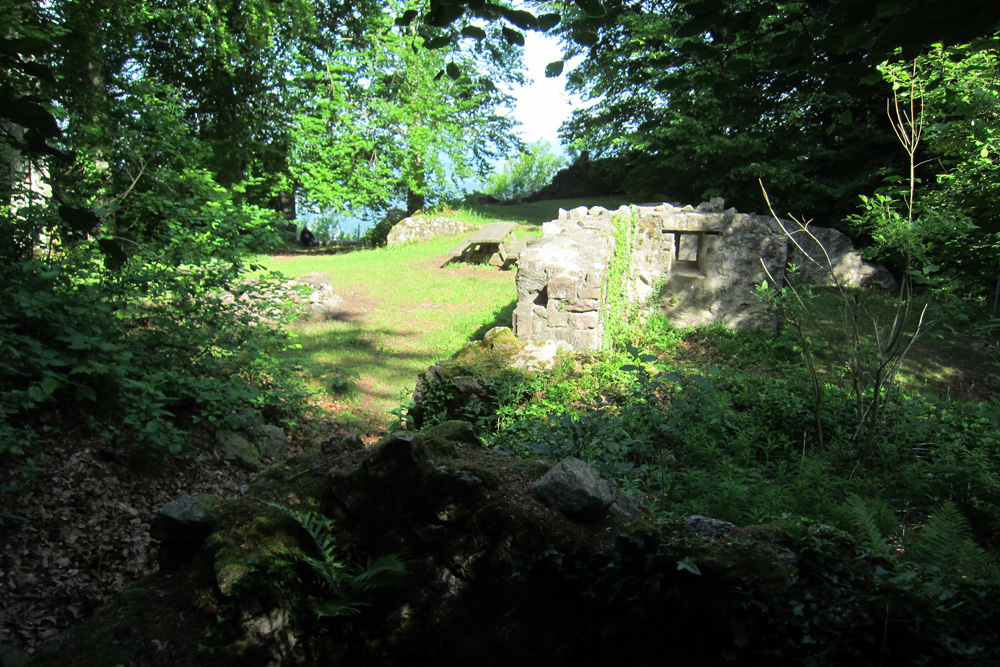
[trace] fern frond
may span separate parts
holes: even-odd
[[[407,562],[397,555],[393,554],[381,555],[373,561],[369,561],[364,569],[355,575],[352,582],[352,588],[358,591],[366,591],[383,586],[398,585],[406,575]]]
[[[974,541],[970,526],[953,501],[945,501],[933,512],[919,531],[915,531],[908,546],[908,552],[915,563],[939,569],[942,574],[949,577],[985,579],[996,580],[1000,579],[1000,564]]]
[[[363,601],[339,599],[335,600],[330,599],[315,603],[311,608],[318,618],[348,616],[360,614],[361,608],[369,605]]]
[[[855,537],[861,546],[877,556],[887,560],[892,560],[895,554],[879,526],[879,522],[874,509],[858,496],[852,495],[848,500],[847,511],[852,524],[855,529]]]

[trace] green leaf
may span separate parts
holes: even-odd
[[[596,45],[599,41],[599,36],[596,32],[588,31],[576,31],[571,34],[572,39],[579,44],[590,47]]]
[[[458,80],[462,76],[462,72],[459,66],[452,62],[449,62],[446,67],[446,71],[449,77],[453,80]]]
[[[7,101],[2,112],[2,116],[25,128],[32,129],[45,138],[52,138],[60,136],[61,132],[53,115],[39,104],[20,100]]]
[[[406,11],[394,21],[397,26],[408,26],[416,17],[419,13],[416,9],[411,9]]]
[[[523,30],[531,30],[538,28],[538,22],[535,16],[527,11],[504,8],[500,11],[508,21],[517,27]]]
[[[506,41],[512,44],[520,46],[524,46],[525,42],[525,39],[523,34],[517,31],[511,29],[504,26],[502,29],[502,35]]]
[[[427,24],[437,27],[448,27],[459,18],[463,15],[466,9],[464,5],[443,4],[439,4],[427,15],[426,20]]]
[[[726,4],[718,0],[697,0],[699,1],[687,3],[683,5],[683,9],[692,16],[707,16],[705,15],[718,16],[724,14],[726,9]]]
[[[425,48],[432,50],[443,48],[449,46],[452,42],[452,37],[445,35],[447,36],[440,36],[430,40],[425,43]]]
[[[557,13],[547,13],[538,17],[538,30],[545,32],[550,30],[560,23],[562,17]]]
[[[598,18],[606,16],[607,12],[600,0],[575,0],[575,2],[584,12],[589,18]]]
[[[562,73],[564,68],[564,61],[561,60],[548,63],[545,68],[545,76],[549,78],[559,77]]]
[[[128,257],[120,243],[112,239],[99,239],[98,243],[104,255],[104,266],[110,270],[115,271],[120,269],[126,264]]]
[[[59,388],[61,384],[59,380],[50,376],[44,378],[41,382],[41,388],[47,396],[51,397],[55,391]]]
[[[697,36],[706,32],[716,24],[717,18],[711,15],[696,17],[682,24],[676,31],[674,36],[678,38],[684,38]]]
[[[473,38],[477,40],[481,40],[487,37],[486,31],[480,27],[469,25],[462,29],[461,33],[464,37]]]
[[[99,217],[89,210],[64,205],[59,206],[58,211],[59,215],[72,231],[82,234],[88,233],[99,227],[101,221]]]
[[[689,556],[677,561],[677,570],[680,571],[685,570],[699,576],[702,574],[700,570],[694,561],[694,557]]]

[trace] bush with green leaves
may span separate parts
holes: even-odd
[[[565,157],[555,153],[550,143],[546,141],[539,141],[529,145],[526,151],[522,152],[516,160],[505,163],[502,169],[489,177],[486,184],[486,192],[501,200],[515,200],[524,198],[540,190],[550,183],[555,174],[566,165]]]
[[[227,302],[222,287],[232,284],[223,267],[189,267],[182,271],[148,265],[110,273],[81,254],[50,262],[32,260],[3,267],[0,288],[0,430],[1,454],[22,456],[48,437],[66,437],[68,428],[74,437],[95,438],[110,449],[131,455],[159,457],[182,449],[192,428],[222,426],[238,413],[261,412],[274,421],[287,419],[304,408],[306,396],[291,367],[278,356],[291,343],[284,331],[268,322],[253,301],[239,308]]]
[[[666,517],[702,514],[747,526],[783,516],[801,516],[871,536],[861,545],[876,554],[901,547],[893,561],[932,578],[945,565],[932,534],[955,535],[965,554],[954,562],[957,569],[993,581],[1000,567],[990,548],[1000,529],[1000,401],[973,403],[900,395],[888,421],[869,447],[860,450],[855,440],[855,398],[852,388],[825,377],[822,404],[817,412],[810,379],[790,331],[775,337],[757,332],[719,330],[713,327],[678,331],[653,318],[647,331],[635,335],[651,344],[648,353],[633,347],[566,361],[554,372],[512,377],[494,387],[496,402],[489,414],[473,416],[491,446],[531,457],[541,455],[555,459],[571,455],[590,461],[625,488],[639,492],[656,512]],[[877,509],[875,527],[859,522],[861,506]],[[820,446],[819,428],[826,436]]]

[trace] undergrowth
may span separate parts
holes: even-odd
[[[826,437],[820,445],[809,380],[802,371],[801,351],[791,337],[711,328],[679,331],[654,318],[635,338],[644,348],[634,346],[561,361],[552,371],[531,375],[502,375],[488,380],[496,402],[467,413],[493,447],[529,457],[578,457],[592,462],[624,489],[643,497],[663,520],[699,513],[745,526],[796,515],[827,523],[854,534],[865,550],[923,574],[1000,582],[1000,567],[994,554],[1000,524],[1000,401],[969,403],[903,394],[886,413],[880,439],[861,449],[853,438],[853,391],[827,376],[820,419]]]

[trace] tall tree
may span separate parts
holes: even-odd
[[[364,208],[383,209],[403,200],[410,214],[423,207],[429,198],[439,199],[454,191],[456,183],[474,173],[484,174],[494,160],[520,145],[512,133],[513,121],[504,110],[513,100],[496,87],[488,69],[514,81],[519,78],[519,53],[486,42],[473,37],[460,44],[436,42],[425,26],[411,24],[400,26],[386,20],[379,31],[370,33],[363,49],[346,49],[330,54],[322,69],[303,73],[303,84],[316,91],[297,118],[293,170],[305,200],[313,207],[343,211]]]
[[[561,29],[576,53],[587,55],[571,80],[580,92],[598,99],[596,104],[577,113],[566,131],[566,137],[605,155],[640,156],[632,170],[631,190],[689,198],[720,193],[742,208],[760,207],[757,178],[764,179],[776,200],[818,219],[833,220],[852,208],[856,193],[871,192],[892,168],[894,136],[884,114],[885,87],[876,66],[897,47],[915,53],[937,39],[955,40],[970,34],[990,33],[997,27],[1000,11],[980,3],[936,0],[889,0],[867,4],[840,0],[776,3],[763,0],[642,0],[638,2],[582,0],[567,11]]]

